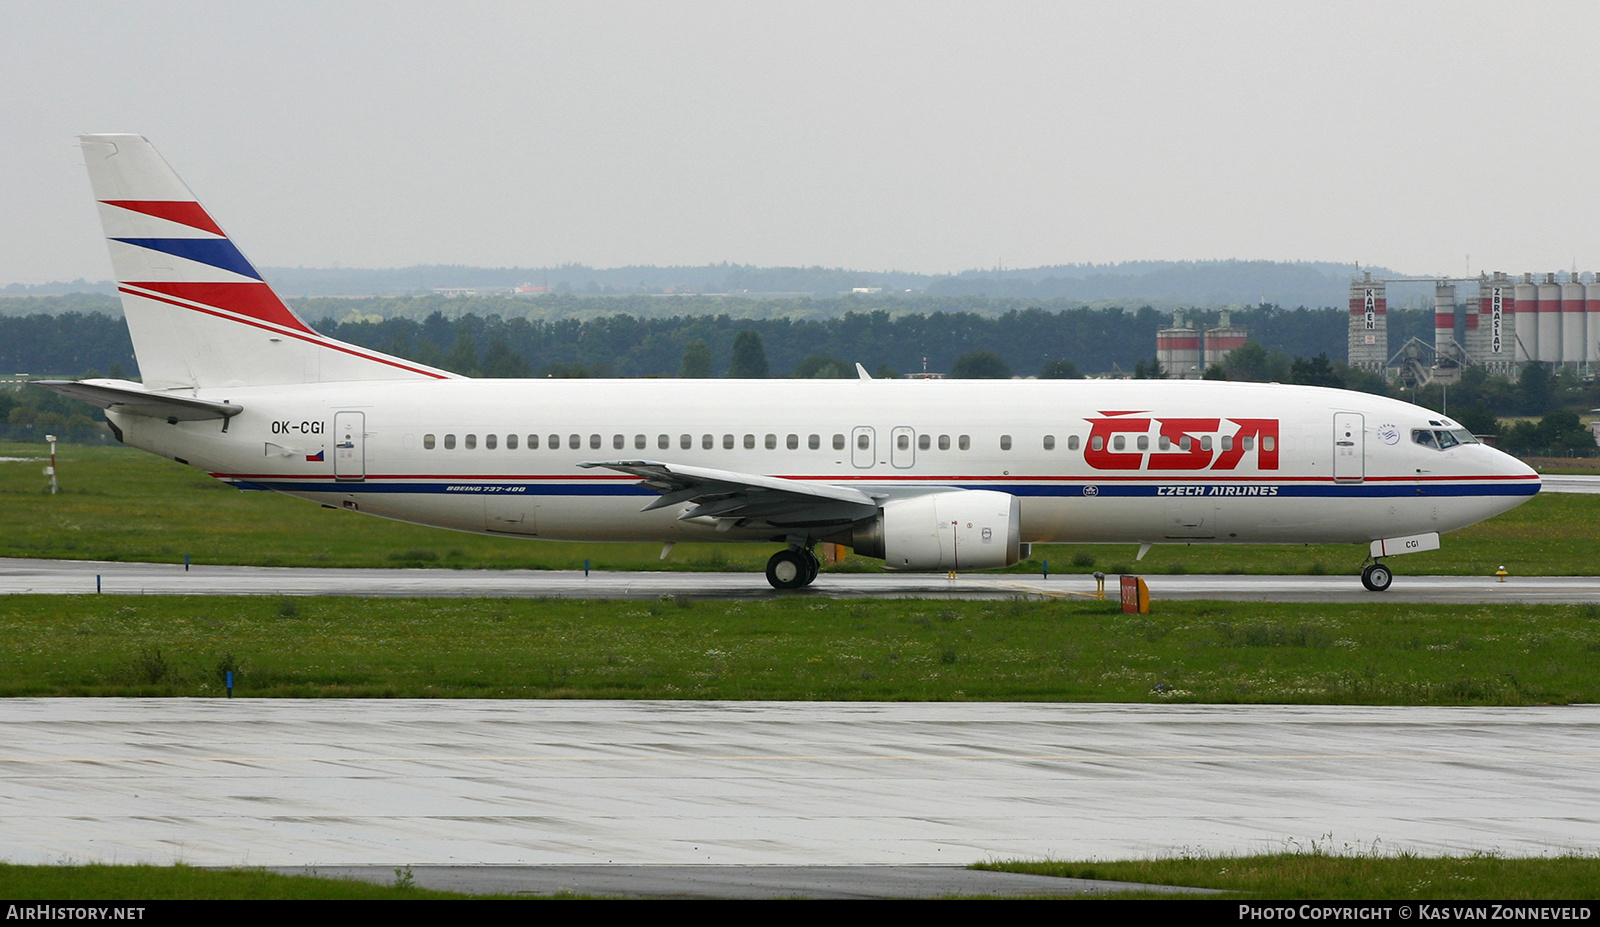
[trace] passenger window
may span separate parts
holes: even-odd
[[[1262,438],[1261,447],[1263,451],[1270,452],[1276,450],[1276,439],[1269,435]]]
[[[1043,438],[1043,449],[1048,451],[1055,449],[1055,436],[1051,435],[1045,435]]]
[[[812,450],[816,450],[820,448],[820,436],[816,434],[811,434],[808,438],[808,448]]]
[[[756,443],[754,434],[745,434],[743,437],[743,447],[746,449],[754,449]]]
[[[1204,451],[1212,451],[1212,440],[1211,436],[1203,436],[1201,439],[1201,449]]]
[[[665,450],[670,449],[670,436],[666,434],[660,434],[658,437],[658,449]]]
[[[537,434],[528,434],[526,446],[528,450],[537,450],[540,446],[540,436]]]
[[[766,449],[771,450],[776,449],[777,445],[777,437],[774,433],[765,435],[764,444]]]
[[[1233,448],[1233,437],[1230,435],[1224,435],[1221,439],[1221,449],[1224,451],[1231,451]]]
[[[491,433],[485,436],[485,449],[496,449],[498,444],[497,435]]]
[[[1192,440],[1188,434],[1181,437],[1179,444],[1180,450],[1186,452],[1190,451]]]
[[[634,446],[636,450],[642,450],[646,448],[647,444],[647,437],[643,434],[636,434],[634,440]]]
[[[1159,436],[1158,445],[1160,450],[1165,451],[1170,450],[1171,446],[1171,441],[1169,437],[1165,435]]]
[[[941,450],[949,450],[951,445],[949,435],[940,435],[938,441],[938,448]]]
[[[508,434],[506,437],[506,446],[508,450],[515,450],[518,446],[518,436],[515,434]]]
[[[960,450],[965,451],[970,449],[970,437],[967,435],[960,435],[958,442],[958,446]]]
[[[680,437],[680,448],[684,450],[692,449],[693,443],[692,435],[688,434],[682,434]]]
[[[842,434],[836,434],[833,436],[832,445],[834,450],[839,451],[845,449],[845,436]]]
[[[547,443],[548,448],[552,450],[559,450],[561,446],[560,436],[557,434],[551,434]]]
[[[1242,437],[1242,449],[1247,452],[1254,449],[1254,435],[1246,435]]]
[[[424,434],[423,445],[425,449],[435,449],[435,435],[431,434]]]
[[[735,436],[732,434],[725,434],[723,437],[723,445],[724,449],[733,449],[735,446]]]
[[[475,434],[466,434],[464,440],[464,445],[465,449],[476,449],[477,437]]]
[[[454,449],[456,445],[456,436],[453,434],[446,434],[444,440],[444,449]]]
[[[786,438],[786,447],[790,450],[796,450],[799,446],[799,436],[794,434],[789,434]]]
[[[1118,451],[1121,451],[1125,449],[1125,436],[1118,434],[1113,439],[1113,448]]]
[[[865,432],[857,436],[857,448],[861,450],[865,450],[869,449],[869,437]]]
[[[1137,449],[1141,451],[1149,450],[1149,439],[1147,435],[1139,435],[1137,438]]]
[[[589,445],[591,449],[599,449],[601,446],[601,436],[598,434],[591,434]]]
[[[615,434],[613,438],[613,449],[620,450],[624,449],[626,444],[625,436],[621,434]]]
[[[918,438],[918,446],[919,450],[929,450],[931,446],[931,439],[929,435],[925,434],[921,434]]]
[[[1080,446],[1080,436],[1075,434],[1068,437],[1068,449],[1072,451],[1077,451]]]
[[[908,435],[904,434],[899,434],[896,439],[897,448],[900,450],[908,450],[910,447],[910,439]]]
[[[710,450],[714,448],[715,443],[713,434],[704,434],[702,437],[702,448],[706,450]]]
[[[1012,445],[1012,439],[1010,435],[1002,435],[1000,439],[1000,448],[1003,450],[1010,450]]]
[[[568,445],[570,449],[575,450],[581,449],[582,445],[581,435],[577,434],[570,434],[569,436]]]
[[[1093,435],[1091,438],[1091,446],[1094,451],[1099,452],[1104,450],[1104,438],[1100,435]]]

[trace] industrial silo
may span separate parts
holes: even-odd
[[[1538,360],[1551,363],[1558,363],[1562,360],[1561,289],[1554,273],[1547,273],[1545,281],[1538,287],[1539,344]]]
[[[1562,363],[1577,367],[1585,362],[1586,288],[1575,272],[1562,287]]]

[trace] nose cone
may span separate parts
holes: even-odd
[[[1532,486],[1532,490],[1529,495],[1537,494],[1542,488],[1542,481],[1537,472],[1530,466],[1521,460],[1508,454],[1497,451],[1505,460],[1508,473]]]

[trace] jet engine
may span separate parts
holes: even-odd
[[[1017,496],[997,491],[969,490],[936,493],[885,502],[876,516],[853,525],[850,544],[859,555],[883,558],[887,569],[908,571],[967,570],[995,569],[1018,563],[1027,553],[1020,541],[1020,506]]]

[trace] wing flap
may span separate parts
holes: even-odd
[[[875,515],[880,498],[861,490],[831,483],[807,481],[644,460],[590,461],[579,465],[586,468],[608,468],[640,477],[642,486],[662,494],[641,512],[688,503],[694,504],[679,515],[679,520],[697,518],[732,519],[756,519],[783,526],[847,522]]]

